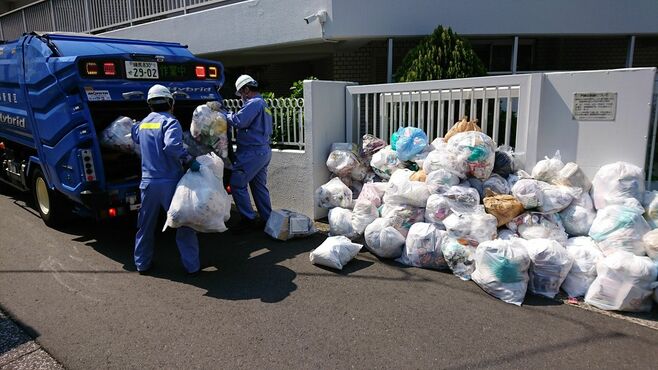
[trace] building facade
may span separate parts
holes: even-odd
[[[240,73],[250,73],[262,83],[265,90],[274,92],[278,96],[286,96],[293,81],[312,76],[322,79],[352,81],[362,84],[389,82],[407,52],[438,25],[447,26],[469,40],[491,74],[507,74],[538,71],[584,70],[631,67],[658,66],[658,2],[654,0],[552,0],[497,0],[223,0],[42,0],[3,2],[5,13],[0,15],[0,36],[6,39],[14,38],[26,31],[49,31],[86,32],[109,36],[174,41],[186,44],[196,55],[222,61],[227,69],[227,81],[233,81]]]

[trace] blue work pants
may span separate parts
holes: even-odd
[[[247,186],[251,188],[253,199],[262,220],[266,222],[271,214],[271,204],[269,192],[267,185],[267,168],[271,159],[271,150],[268,145],[267,147],[250,150],[241,150],[240,148],[236,154],[236,160],[234,164],[230,182],[231,190],[236,206],[242,216],[252,220],[256,219],[256,214],[253,209]]]
[[[158,181],[140,185],[141,193],[141,206],[138,216],[138,230],[136,235],[134,255],[135,265],[139,271],[147,270],[151,266],[154,248],[155,234],[155,229],[160,209],[168,210],[176,188],[177,181]],[[188,227],[179,227],[176,232],[176,241],[184,268],[188,272],[194,272],[198,271],[200,267],[198,238],[195,231]]]

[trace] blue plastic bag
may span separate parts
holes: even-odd
[[[398,154],[398,156],[401,160],[406,161],[412,159],[417,154],[422,152],[428,146],[428,138],[424,131],[418,128],[412,127],[402,127],[397,132],[398,137],[395,148]]]

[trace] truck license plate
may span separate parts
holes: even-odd
[[[125,61],[126,75],[128,79],[157,79],[159,78],[157,62],[130,61]]]

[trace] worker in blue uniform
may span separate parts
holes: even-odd
[[[200,164],[186,151],[183,145],[181,125],[172,114],[174,102],[172,94],[166,87],[156,84],[148,90],[147,102],[152,112],[139,123],[132,127],[132,139],[140,148],[142,163],[142,179],[140,184],[141,198],[141,206],[138,216],[138,229],[135,240],[134,259],[137,270],[141,273],[146,273],[152,266],[156,223],[161,208],[168,210],[178,182],[184,173],[183,165],[189,167],[191,171],[199,171]],[[179,227],[176,232],[176,239],[183,265],[188,274],[194,275],[198,273],[200,268],[198,239],[195,231],[187,227]]]
[[[253,78],[247,75],[241,75],[236,81],[236,95],[240,96],[243,102],[243,106],[237,113],[228,113],[227,118],[228,124],[237,130],[237,149],[230,182],[231,190],[237,208],[242,217],[240,223],[231,229],[235,233],[241,233],[257,229],[262,230],[271,213],[271,204],[269,191],[267,187],[267,169],[271,159],[270,139],[272,134],[272,117],[270,109],[259,93],[258,84]],[[249,185],[260,219],[253,210],[248,190]]]

